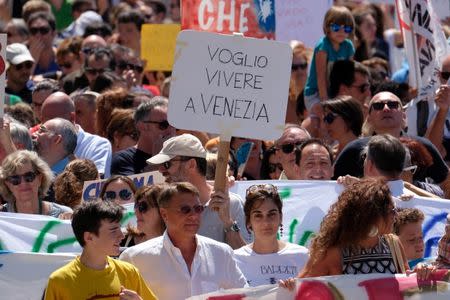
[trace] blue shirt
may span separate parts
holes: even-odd
[[[324,36],[319,41],[316,46],[314,50],[314,54],[311,63],[310,72],[306,83],[304,95],[306,96],[310,96],[318,92],[317,78],[317,74],[315,58],[319,51],[325,51],[327,54],[327,65],[336,61],[341,60],[348,60],[354,55],[355,51],[354,47],[352,43],[349,39],[344,40],[340,45],[338,52],[334,49],[332,44],[328,37]]]

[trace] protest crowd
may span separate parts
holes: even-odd
[[[287,107],[279,107],[286,118],[278,139],[263,140],[231,136],[224,190],[214,186],[219,163],[220,135],[208,132],[175,127],[168,118],[171,100],[171,72],[148,69],[143,53],[141,30],[145,24],[180,24],[186,9],[182,0],[0,0],[0,33],[6,33],[5,80],[4,115],[0,125],[0,214],[39,214],[69,221],[82,251],[70,262],[51,273],[41,299],[183,299],[219,290],[275,284],[289,292],[300,278],[347,274],[412,274],[419,280],[426,280],[439,270],[450,269],[450,214],[432,257],[424,257],[424,212],[417,208],[399,208],[397,204],[420,196],[447,201],[450,197],[450,13],[437,24],[448,52],[434,58],[436,66],[430,100],[420,101],[421,90],[410,81],[417,66],[408,65],[406,43],[397,23],[395,5],[370,1],[335,0],[323,16],[323,33],[311,48],[298,39],[290,41],[292,56]],[[335,181],[343,190],[326,213],[310,243],[300,245],[284,240],[289,229],[283,221],[283,195],[276,186],[280,180],[311,181]],[[129,176],[157,170],[166,182],[140,186]],[[104,180],[95,199],[84,200],[84,181]],[[240,181],[258,182],[249,186],[243,196],[228,191]],[[128,206],[133,208],[136,222],[120,226]],[[211,11],[214,4],[203,4]]]

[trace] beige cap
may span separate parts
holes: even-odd
[[[164,142],[161,151],[156,155],[147,160],[147,163],[152,164],[161,164],[172,159],[177,156],[194,157],[202,158],[206,158],[206,151],[198,138],[190,134],[183,134],[178,136],[173,137]]]

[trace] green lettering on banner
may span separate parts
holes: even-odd
[[[45,236],[52,228],[61,223],[60,221],[52,220],[53,221],[49,221],[44,227],[39,234],[32,248],[32,251],[30,252],[39,252],[42,246],[44,239]]]
[[[290,188],[284,188],[279,191],[280,198],[283,200],[290,197],[292,193],[292,189]]]
[[[47,248],[47,252],[50,253],[54,253],[56,248],[66,245],[68,245],[72,244],[77,241],[75,237],[71,238],[70,238],[54,242],[49,244]]]
[[[310,231],[305,231],[303,234],[303,235],[299,242],[299,245],[304,246],[305,246],[307,242],[309,239],[310,238],[314,237],[314,232]]]
[[[130,219],[134,218],[135,214],[134,212],[126,212],[123,216],[122,220],[121,221],[121,225],[123,225],[127,223]]]
[[[3,245],[0,240],[0,251],[3,250],[5,250],[5,246],[4,248]]]
[[[289,232],[288,237],[289,235],[289,240],[287,240],[291,243],[294,243],[293,238],[294,233],[295,229],[298,224],[298,220],[295,218],[294,218],[291,223],[289,227]]]

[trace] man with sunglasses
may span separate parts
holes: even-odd
[[[166,225],[166,230],[163,235],[127,249],[121,254],[120,259],[131,263],[138,268],[147,284],[154,293],[158,299],[164,299],[179,300],[221,289],[240,288],[247,286],[246,280],[233,258],[233,252],[229,246],[198,234],[205,208],[201,203],[199,190],[192,184],[185,182],[171,184],[163,190],[158,200],[160,214]]]
[[[30,79],[35,61],[31,55],[28,49],[24,44],[14,43],[6,46],[6,62],[7,66],[6,73],[6,83],[5,92],[12,95],[19,96],[25,103],[32,103],[32,93],[33,83]]]
[[[245,217],[243,209],[242,201],[238,195],[228,192],[214,191],[212,186],[206,180],[206,151],[198,138],[190,134],[183,134],[172,138],[163,143],[163,147],[158,154],[150,158],[147,162],[153,165],[159,165],[159,170],[169,183],[176,182],[188,182],[194,185],[200,192],[200,200],[201,204],[207,206],[202,216],[202,223],[199,229],[199,234],[211,238],[220,242],[228,243],[233,249],[239,248],[252,240],[251,235],[245,230],[240,230],[245,228]]]
[[[164,141],[175,135],[175,128],[168,123],[167,118],[168,99],[163,97],[157,96],[148,101],[141,103],[136,110],[134,114],[134,119],[139,136],[137,145],[115,153],[112,158],[111,171],[112,174],[127,176],[153,170],[146,162],[149,158],[158,153],[161,149]]]
[[[373,97],[369,103],[367,123],[372,130],[372,135],[384,134],[388,134],[396,138],[406,135],[403,131],[403,127],[405,123],[405,114],[402,107],[401,100],[396,96],[389,92],[380,92]],[[350,142],[343,150],[337,158],[335,165],[334,179],[340,176],[350,175],[361,178],[364,174],[363,168],[364,160],[361,155],[362,151],[369,142],[369,138],[362,138]],[[426,176],[432,178],[435,183],[441,183],[447,177],[448,169],[439,152],[429,140],[425,138],[417,136],[409,136],[424,145],[430,153],[433,159],[433,164],[416,180],[425,181]]]
[[[281,174],[280,179],[285,180],[298,180],[300,175],[298,165],[295,163],[296,159],[295,151],[294,150],[300,146],[302,142],[311,137],[309,133],[303,128],[298,125],[294,124],[286,124],[285,128],[281,137],[276,141],[275,145],[277,149],[277,155],[282,165],[283,169]]]
[[[84,64],[84,74],[88,80],[89,84],[89,88],[92,90],[94,88],[94,84],[98,76],[108,71],[112,70],[111,66],[112,66],[113,57],[111,51],[107,48],[95,48],[87,55]]]

